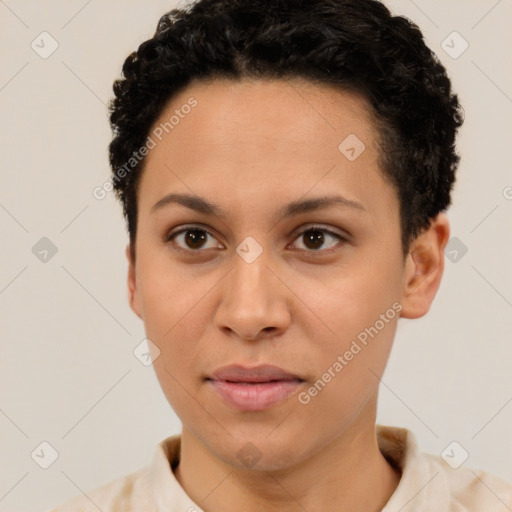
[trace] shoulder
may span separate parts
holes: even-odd
[[[398,486],[382,512],[430,512],[434,510],[448,512],[503,512],[512,511],[512,484],[488,472],[463,465],[467,456],[454,445],[440,456],[421,451],[413,432],[403,428],[377,425],[377,433],[380,450],[391,465],[400,469],[402,474]]]
[[[451,468],[441,457],[427,453],[422,453],[425,458],[438,478],[442,480],[449,495],[453,510],[469,512],[485,510],[500,512],[512,511],[512,484],[497,476],[486,471],[465,467]]]
[[[172,466],[177,464],[179,460],[181,441],[180,435],[176,435],[166,438],[155,446],[150,463],[138,470],[115,479],[93,490],[81,489],[83,493],[46,512],[109,512],[155,512],[162,502],[180,506],[184,503],[192,503],[180,487],[173,474]]]
[[[93,490],[84,492],[84,493],[73,498],[48,511],[49,512],[98,512],[99,509],[103,512],[131,512],[137,510],[143,510],[149,512],[155,509],[151,499],[147,481],[148,473],[148,467],[144,468],[111,481]]]

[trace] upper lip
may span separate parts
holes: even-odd
[[[208,377],[209,380],[215,380],[233,382],[251,382],[255,383],[275,381],[294,380],[303,380],[298,376],[276,366],[270,365],[260,365],[255,367],[249,368],[239,365],[230,365],[219,368]]]

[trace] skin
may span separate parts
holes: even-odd
[[[227,405],[203,378],[225,364],[273,364],[304,378],[299,391],[307,391],[350,346],[352,341],[398,301],[402,306],[400,317],[417,318],[427,313],[440,284],[443,270],[443,250],[449,237],[449,222],[441,213],[414,242],[404,260],[400,239],[399,204],[396,191],[383,176],[377,164],[379,150],[369,105],[362,96],[296,79],[193,82],[169,102],[155,126],[166,120],[192,96],[199,102],[148,154],[138,190],[138,221],[134,260],[127,246],[129,299],[132,310],[143,320],[148,338],[162,351],[153,364],[164,393],[183,425],[181,460],[174,474],[189,496],[207,512],[325,510],[378,511],[385,505],[401,478],[379,452],[375,427],[379,379],[387,363],[397,325],[398,314],[306,405],[299,403],[297,393],[265,411],[242,412]],[[363,209],[337,206],[276,220],[273,213],[289,202],[336,193],[361,204]],[[152,207],[170,192],[196,194],[225,209],[226,217],[207,215],[173,203],[152,212]],[[337,148],[349,134],[355,134],[367,147],[359,157],[350,162]],[[315,248],[301,232],[313,225],[349,236],[343,243],[324,232],[324,243]],[[168,242],[168,233],[190,225],[209,232],[202,245],[190,245],[183,234]],[[264,251],[249,264],[235,250],[250,235]],[[250,468],[236,455],[250,441],[261,458]]]

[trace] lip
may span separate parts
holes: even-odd
[[[286,371],[278,367],[270,365],[262,365],[251,368],[247,368],[240,365],[231,365],[220,368],[211,374],[206,380],[228,405],[243,411],[260,411],[273,407],[297,391],[304,381],[301,377]]]

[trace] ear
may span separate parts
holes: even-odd
[[[128,262],[128,278],[127,276],[129,305],[136,315],[142,318],[139,298],[137,286],[135,267],[135,263],[130,244],[128,244],[126,248],[125,252]]]
[[[410,251],[406,258],[405,271],[401,316],[412,319],[424,316],[429,310],[439,288],[444,268],[444,250],[449,238],[450,228],[447,216],[443,213],[439,213],[431,222],[430,226],[419,235],[412,244]]]

